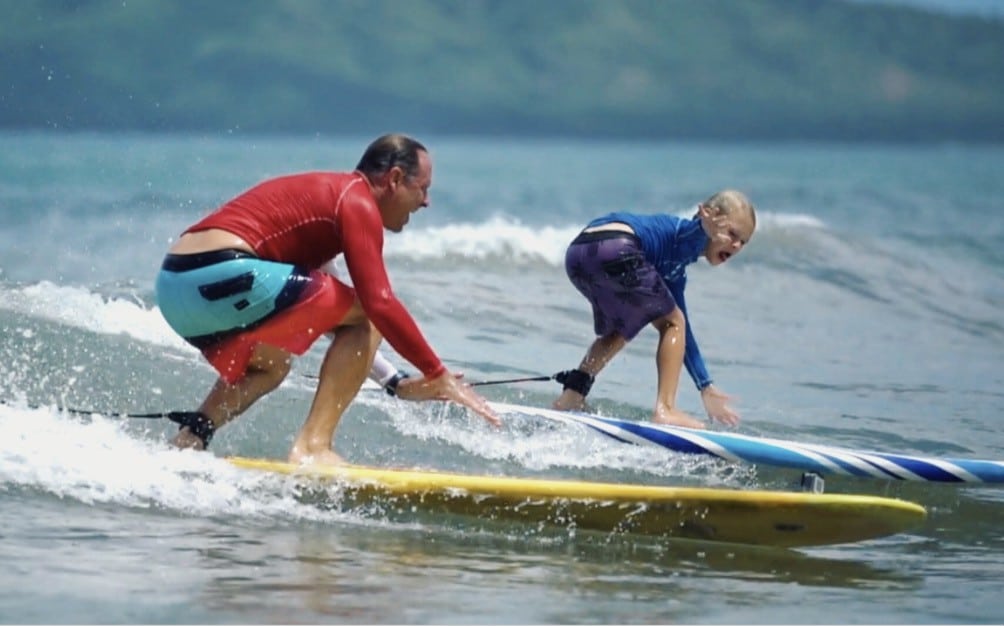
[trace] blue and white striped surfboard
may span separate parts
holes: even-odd
[[[682,453],[710,455],[731,462],[743,462],[789,468],[818,473],[870,478],[916,481],[962,483],[1004,483],[1004,461],[974,460],[929,457],[854,450],[824,445],[796,443],[791,441],[696,429],[661,425],[503,403],[490,403],[498,413],[536,416],[547,420],[582,425],[613,439],[630,444],[656,446]]]

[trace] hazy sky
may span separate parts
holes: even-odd
[[[972,14],[1004,18],[1004,0],[852,0],[858,2],[876,2],[905,5],[957,14]]]

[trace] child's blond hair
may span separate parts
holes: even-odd
[[[753,204],[746,195],[738,191],[730,189],[725,189],[714,194],[704,201],[702,205],[716,210],[718,214],[730,215],[741,211],[748,215],[753,226],[756,227],[756,212]]]

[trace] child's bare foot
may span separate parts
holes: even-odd
[[[556,410],[567,411],[580,411],[584,410],[586,406],[584,396],[577,392],[567,389],[552,403],[552,408]]]
[[[661,405],[656,408],[651,421],[655,423],[691,428],[704,429],[705,425],[700,421],[696,419],[684,412],[674,408],[668,408]]]
[[[308,451],[298,446],[294,446],[287,459],[290,463],[302,465],[346,465],[345,460],[332,450],[327,448],[316,450]]]

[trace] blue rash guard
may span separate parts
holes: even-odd
[[[614,212],[592,220],[586,228],[613,223],[622,223],[630,226],[641,242],[641,247],[646,259],[656,268],[686,318],[684,366],[700,391],[712,383],[694,336],[684,297],[686,282],[686,266],[699,260],[709,241],[699,219],[688,219],[666,214],[642,215],[624,212]]]

